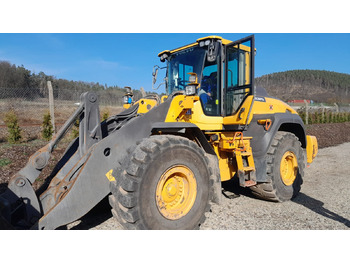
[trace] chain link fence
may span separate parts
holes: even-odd
[[[40,130],[43,120],[44,115],[50,112],[49,97],[49,93],[48,88],[12,88],[0,87],[0,141],[6,141],[7,132],[7,128],[4,121],[7,113],[12,111],[17,115],[19,126],[21,127],[24,139],[25,140],[35,139],[40,137]],[[122,111],[124,90],[119,89],[90,90],[81,88],[67,89],[57,89],[53,88],[54,108],[54,115],[56,131],[62,125],[79,106],[80,99],[80,95],[87,91],[91,91],[96,92],[99,98],[100,110],[101,115],[106,114],[110,116],[118,113]],[[138,99],[142,97],[137,93],[134,98]]]

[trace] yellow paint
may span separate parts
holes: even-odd
[[[204,113],[198,96],[189,96],[179,95],[174,97],[169,108],[165,121],[166,122],[188,122],[196,124],[201,130],[222,130],[222,125],[223,117],[218,117],[206,116]],[[187,110],[191,110],[191,114],[185,114],[189,111]]]
[[[158,56],[159,58],[162,54],[166,53],[170,53],[171,54],[185,49],[196,46],[199,44],[197,43],[194,43],[187,45],[173,50],[169,51],[170,50],[165,50],[159,53]]]
[[[228,125],[240,124],[242,125],[246,124],[249,111],[250,107],[252,102],[253,96],[248,96],[243,103],[239,109],[234,115],[230,116],[224,117],[223,122],[223,124]],[[250,122],[253,116],[253,111],[250,116],[249,122]],[[244,112],[240,114],[241,110],[241,108],[245,108],[245,110]],[[254,105],[255,107],[255,102]]]
[[[280,166],[280,175],[283,183],[287,186],[291,186],[294,182],[296,178],[298,170],[298,165],[297,158],[293,152],[289,151],[288,151],[282,156]]]
[[[288,113],[297,114],[297,112],[287,104],[277,99],[271,98],[265,97],[266,102],[254,101],[254,105],[252,110],[252,114],[265,114],[284,113]]]
[[[307,145],[306,149],[307,157],[307,163],[312,163],[318,152],[318,145],[317,138],[314,136],[309,136],[308,134],[307,139]]]
[[[272,98],[265,98],[266,102],[254,101],[251,113],[249,118],[247,122],[247,119],[250,107],[252,102],[253,96],[248,96],[245,100],[241,107],[234,115],[225,117],[223,120],[223,124],[227,125],[238,124],[244,125],[242,124],[250,123],[254,115],[264,114],[287,113],[297,114],[298,113],[287,104],[279,100]],[[240,120],[239,116],[241,108],[245,108],[245,111],[241,115],[242,118]]]
[[[113,175],[112,176],[113,170],[112,168],[110,171],[106,173],[106,176],[108,180],[112,182],[115,181],[116,181]]]
[[[241,137],[242,132],[206,132],[206,135],[216,135],[219,139],[216,141],[211,141],[214,150],[218,157],[221,181],[227,181],[233,178],[239,169],[244,172],[255,171],[255,166],[252,153],[252,149],[250,145],[250,141],[253,137]],[[247,166],[243,162],[243,156],[247,158]]]
[[[220,176],[222,182],[230,180],[235,175],[237,170],[236,169],[233,165],[229,163],[229,159],[233,159],[233,157],[234,157],[232,152],[229,152],[223,151],[220,149],[218,144],[214,144],[213,148],[218,157],[219,162]]]
[[[197,186],[196,179],[193,173],[187,166],[181,165],[176,166],[172,167],[163,173],[159,180],[157,184],[156,193],[156,201],[157,207],[161,214],[166,218],[170,220],[175,220],[179,219],[187,214],[192,208],[196,198],[197,194]]]
[[[200,101],[199,100],[194,103],[192,111],[192,115],[189,121],[192,123],[196,124],[201,130],[222,130],[223,128],[223,117],[219,116],[208,116],[204,114],[202,106]]]
[[[161,98],[161,103],[164,103],[168,97],[167,95],[163,95]]]
[[[131,106],[131,104],[123,104],[123,108],[126,109],[130,108]]]
[[[146,113],[152,109],[153,107],[157,105],[157,101],[153,99],[150,99],[144,98],[139,100],[134,104],[139,104],[138,112],[136,113],[142,114]]]
[[[198,101],[199,97],[197,96],[191,96],[179,95],[174,97],[169,108],[165,121],[166,122],[171,122],[188,121],[188,117],[190,117],[191,116],[186,116],[186,112],[190,109],[192,109],[195,101]]]

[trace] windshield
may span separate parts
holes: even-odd
[[[167,75],[168,79],[167,94],[169,95],[175,91],[184,90],[188,82],[190,75],[187,73],[193,72],[197,74],[198,78],[198,82],[200,82],[201,74],[206,50],[197,46],[195,47],[191,47],[173,54],[168,58],[168,70]]]

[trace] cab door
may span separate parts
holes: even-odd
[[[254,35],[253,35],[234,42],[225,46],[224,76],[225,80],[224,87],[223,107],[224,111],[224,124],[231,129],[240,129],[241,125],[247,124],[247,120],[253,100],[254,88],[254,64],[255,46]]]

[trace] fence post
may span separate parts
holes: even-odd
[[[337,113],[339,113],[339,108],[337,104],[335,103],[334,103],[336,110]]]
[[[305,112],[306,110],[305,115],[305,121],[306,119],[305,124],[308,125],[308,104],[307,100],[304,100],[305,104]]]
[[[54,103],[53,94],[53,90],[52,86],[51,81],[47,81],[47,85],[49,93],[49,107],[50,111],[51,121],[53,128],[53,134],[55,134],[55,126],[54,109]]]
[[[325,105],[324,107],[323,103],[321,103],[322,111],[322,123],[325,123]]]

